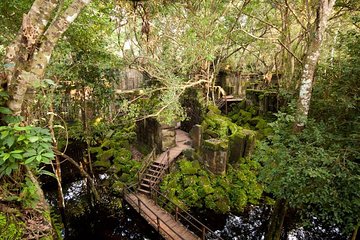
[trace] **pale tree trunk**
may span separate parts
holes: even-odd
[[[59,0],[35,0],[28,14],[24,15],[22,26],[18,35],[12,44],[7,49],[6,58],[6,76],[10,98],[7,104],[12,111],[14,115],[21,115],[22,106],[27,89],[34,81],[42,79],[46,68],[50,60],[52,52],[58,41],[62,36],[84,7],[89,4],[92,0],[73,0],[71,4],[55,19],[49,25],[48,23],[53,12],[59,4]]]
[[[34,82],[43,78],[47,66],[50,60],[52,52],[58,41],[76,18],[85,6],[89,4],[92,0],[73,0],[67,8],[63,11],[58,11],[59,15],[54,13],[56,9],[61,10],[60,0],[34,0],[32,7],[27,14],[24,14],[21,28],[13,42],[6,48],[5,70],[7,89],[10,97],[7,105],[12,111],[14,116],[21,116],[22,107],[27,90]],[[36,209],[42,210],[48,214],[42,214],[45,215],[49,214],[49,207],[46,201],[38,181],[32,173],[27,167],[27,174],[34,183],[37,188],[37,192],[40,199]],[[50,226],[50,219],[44,217],[43,222]],[[60,177],[59,171],[59,167],[56,172],[57,176]]]
[[[295,131],[301,131],[304,127],[308,117],[314,77],[315,70],[319,59],[320,54],[320,50],[324,37],[329,17],[331,13],[336,0],[319,0],[319,5],[317,13],[316,26],[315,25],[314,35],[310,42],[308,50],[306,56],[302,73],[299,93],[299,97],[297,105],[297,113],[295,127]]]
[[[299,94],[299,98],[297,106],[296,121],[294,127],[295,132],[303,131],[308,115],[313,83],[314,75],[320,54],[320,50],[324,37],[328,20],[336,0],[319,0],[319,4],[317,10],[317,14],[315,22],[315,27],[313,31],[313,36],[310,41],[304,64],[304,67],[302,73]],[[275,206],[265,238],[267,240],[279,240],[281,236],[281,231],[283,227],[284,218],[287,212],[288,204],[286,200],[282,199],[278,199]]]

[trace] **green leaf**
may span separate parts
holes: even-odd
[[[42,157],[41,162],[46,164],[50,164],[51,162],[52,161],[48,158],[44,157]]]
[[[44,156],[50,159],[53,159],[55,155],[51,152],[46,153],[42,154]]]
[[[11,156],[16,159],[22,160],[23,158],[24,157],[20,154],[12,154]]]
[[[10,175],[12,171],[12,168],[10,166],[6,168],[5,171],[5,175]]]
[[[10,156],[10,154],[8,153],[4,153],[3,158],[3,160],[7,160]]]
[[[14,130],[19,131],[25,131],[30,130],[30,127],[28,126],[24,127],[18,126],[14,126]]]
[[[54,125],[54,128],[58,128],[65,129],[65,127],[61,125]]]
[[[41,170],[39,173],[39,174],[44,175],[46,175],[56,178],[55,174],[51,172],[45,170]]]
[[[27,138],[26,137],[25,135],[21,135],[18,137],[18,141],[21,141]]]
[[[36,160],[40,162],[42,159],[42,155],[37,155],[36,158]]]
[[[9,152],[12,154],[17,154],[25,152],[22,150],[16,150]]]
[[[37,155],[37,152],[33,149],[29,149],[24,155],[24,157],[29,157]]]
[[[4,91],[0,91],[0,97],[8,99],[7,98],[9,97],[8,93]]]
[[[39,140],[40,138],[37,136],[31,136],[30,138],[29,136],[29,141],[33,143]]]
[[[10,131],[5,131],[1,132],[1,139],[4,139],[7,135],[8,137],[9,132]]]
[[[14,144],[15,140],[15,137],[11,136],[10,136],[6,138],[5,137],[4,144],[4,145],[8,145],[8,147],[10,147]]]
[[[12,111],[8,108],[4,107],[0,107],[0,113],[8,115],[12,114]]]
[[[34,156],[29,158],[23,163],[25,164],[29,164],[35,160],[36,156]]]

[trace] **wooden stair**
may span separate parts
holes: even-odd
[[[156,162],[152,162],[152,163],[148,168],[143,176],[142,175],[141,181],[139,185],[138,191],[145,194],[150,194],[152,188],[155,188],[160,181],[168,167],[167,165],[160,163]]]

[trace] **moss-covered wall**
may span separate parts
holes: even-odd
[[[16,214],[7,214],[0,212],[0,240],[13,240],[22,239],[24,233],[24,229],[25,225],[21,220],[16,218]]]
[[[227,140],[215,139],[208,139],[203,142],[202,153],[202,157],[205,168],[207,170],[217,175],[221,175],[226,173],[226,168],[228,160],[228,142]]]
[[[168,148],[174,147],[176,144],[176,139],[175,125],[167,125],[158,123],[155,119],[149,118],[144,120],[137,123],[137,139],[138,141],[147,145],[151,147],[156,146],[158,154],[159,153],[164,151]]]

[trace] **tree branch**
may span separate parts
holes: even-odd
[[[55,148],[53,148],[54,153],[59,156],[63,157],[63,158],[71,163],[75,166],[77,167],[80,172],[89,182],[90,183],[90,187],[94,195],[96,201],[99,201],[100,199],[100,198],[95,186],[95,182],[93,178],[83,169],[83,167],[78,164],[74,159]]]

